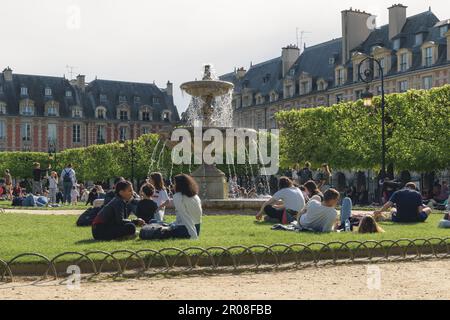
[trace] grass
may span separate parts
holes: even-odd
[[[270,245],[280,243],[286,244],[359,240],[375,240],[408,238],[412,239],[417,238],[448,237],[450,233],[448,229],[441,229],[437,227],[439,220],[443,218],[441,213],[432,215],[426,223],[405,225],[388,222],[380,223],[387,233],[380,234],[362,235],[355,233],[336,233],[324,234],[287,232],[270,230],[271,225],[263,223],[256,223],[253,216],[208,216],[203,219],[202,230],[200,239],[195,241],[186,240],[143,241],[138,239],[125,241],[99,242],[92,239],[90,228],[79,228],[75,226],[76,216],[48,216],[17,214],[0,214],[0,259],[8,260],[19,254],[27,252],[36,252],[51,257],[66,251],[88,252],[94,250],[110,251],[124,249],[136,250],[143,249],[160,249],[170,247],[186,248],[194,246],[204,248],[214,246],[230,247],[236,245],[251,246],[257,244]],[[23,258],[22,262],[30,262],[34,258]]]
[[[74,205],[67,206],[67,205],[59,207],[54,208],[52,207],[16,207],[11,205],[11,201],[7,200],[0,200],[0,208],[5,209],[13,209],[34,210],[48,210],[52,211],[59,210],[85,210],[90,207],[89,206],[85,206],[85,203],[83,203],[79,202],[76,206]]]

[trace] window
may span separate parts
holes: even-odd
[[[160,101],[159,97],[153,97],[152,102],[153,100],[153,104],[159,104],[160,102]]]
[[[400,48],[400,39],[395,39],[393,43],[393,49],[395,50],[399,50]]]
[[[28,95],[28,89],[25,87],[21,87],[21,95]]]
[[[47,115],[50,116],[57,116],[57,110],[56,106],[52,105],[51,105],[47,107]]]
[[[329,65],[333,65],[335,63],[335,59],[336,58],[333,57],[329,58],[329,62],[328,60],[329,64]]]
[[[356,90],[355,93],[355,98],[357,99],[361,99],[361,98],[363,91],[364,90]]]
[[[249,106],[249,98],[248,96],[244,96],[243,99],[243,106],[245,107]]]
[[[433,48],[431,47],[429,47],[425,49],[425,66],[428,67],[432,66],[433,62]]]
[[[150,111],[148,110],[144,110],[142,113],[142,121],[151,121],[152,119],[152,115]]]
[[[107,102],[107,96],[104,94],[100,94],[100,102]]]
[[[97,129],[97,144],[104,144],[105,142],[105,127],[103,126],[98,126]]]
[[[0,102],[0,115],[5,115],[6,113],[6,104]]]
[[[401,72],[407,71],[408,67],[408,54],[406,53],[404,53],[400,55],[400,71],[403,71]]]
[[[344,102],[343,101],[343,94],[340,94],[336,95],[336,103]]]
[[[72,139],[73,143],[80,143],[81,141],[81,126],[78,124],[74,124],[72,128]]]
[[[27,104],[22,107],[22,111],[21,114],[23,115],[30,116],[34,115],[34,107],[28,104]]]
[[[21,127],[21,131],[22,141],[31,141],[31,124],[29,123],[22,123]]]
[[[45,88],[45,96],[51,96],[52,94],[52,89],[50,88]]]
[[[104,108],[100,107],[101,108],[97,108],[96,113],[97,120],[98,119],[106,119],[106,110]]]
[[[124,110],[120,110],[119,115],[119,119],[122,120],[128,120],[128,111]]]
[[[445,37],[445,35],[448,31],[448,25],[444,25],[446,26],[441,26],[439,30],[440,32],[440,37]]]
[[[415,45],[417,46],[422,44],[423,40],[423,34],[421,33],[417,34],[415,36]]]
[[[339,69],[337,72],[337,85],[343,85],[345,82],[345,73],[344,75],[345,70],[343,69]]]
[[[260,112],[259,111],[256,115],[256,128],[254,129],[260,129],[264,128],[264,114]]]
[[[162,116],[163,121],[170,121],[170,113],[168,111],[164,111],[166,112],[163,112],[163,118]]]
[[[57,138],[57,128],[56,124],[48,124],[47,127],[47,137],[48,141],[50,141],[55,142]]]
[[[309,86],[309,82],[305,81],[307,82],[302,82],[301,85],[301,92],[302,94],[306,94],[310,92]]]
[[[427,76],[422,79],[423,84],[422,85],[423,89],[429,90],[430,89],[433,87],[433,80],[432,76]]]
[[[82,116],[82,112],[81,108],[77,107],[73,109],[72,112],[72,117],[75,118],[81,118]]]
[[[399,84],[399,91],[402,92],[406,92],[408,89],[408,81],[406,80],[402,81],[400,81]]]
[[[140,103],[141,100],[139,96],[135,96],[134,99],[134,103]]]
[[[275,102],[277,99],[277,97],[275,93],[272,93],[270,96],[270,102]]]
[[[121,95],[120,97],[119,95],[119,102],[121,102],[122,103],[127,101],[126,96]]]
[[[148,134],[150,133],[150,128],[147,127],[143,127],[142,130],[142,134],[145,134],[143,135]]]
[[[127,128],[125,127],[120,127],[119,132],[119,139],[120,141],[124,141],[127,140]]]
[[[5,121],[1,120],[0,123],[0,140],[4,140],[6,137],[6,126]]]
[[[67,97],[72,97],[72,91],[68,90],[66,90],[65,95]]]

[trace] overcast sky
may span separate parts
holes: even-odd
[[[202,65],[206,63],[213,63],[218,74],[228,73],[240,66],[248,67],[251,61],[257,63],[279,56],[284,45],[296,43],[296,29],[306,31],[304,41],[309,46],[341,36],[340,11],[351,7],[367,11],[377,16],[377,26],[388,23],[388,7],[397,0],[333,0],[229,0],[67,0],[0,0],[0,19],[0,70],[9,65],[17,73],[38,74],[70,77],[66,64],[74,67],[74,74],[85,74],[88,82],[94,78],[155,83],[163,88],[169,79],[175,86],[175,101],[180,113],[186,109],[188,98],[182,96],[179,87],[182,82],[200,78]],[[442,20],[450,18],[450,6],[446,0],[409,0],[401,2],[408,7],[408,16],[425,11],[431,6],[434,13]]]

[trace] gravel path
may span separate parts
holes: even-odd
[[[370,266],[356,265],[310,268],[302,270],[252,274],[183,277],[164,279],[131,280],[124,282],[113,282],[81,283],[79,289],[71,290],[55,281],[31,285],[22,281],[0,285],[0,300],[7,299],[125,299],[129,300],[182,299],[204,300],[209,299],[261,299],[265,300],[284,299],[302,300],[307,299],[434,299],[450,299],[450,291],[449,260],[436,261],[380,264]]]

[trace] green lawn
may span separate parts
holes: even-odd
[[[11,205],[11,201],[1,200],[0,201],[0,208],[7,209],[11,209],[42,210],[53,210],[51,211],[58,210],[85,210],[90,206],[85,206],[85,203],[79,202],[76,206],[74,205],[67,206],[67,205],[59,207],[54,208],[52,207],[15,207]]]
[[[359,240],[379,240],[386,239],[448,237],[450,236],[450,230],[437,228],[438,221],[442,218],[442,214],[438,213],[431,216],[427,222],[422,224],[402,225],[386,222],[381,224],[387,233],[382,234],[362,235],[354,233],[333,233],[327,234],[299,233],[270,230],[271,225],[255,222],[253,217],[247,216],[210,216],[204,217],[200,239],[196,241],[186,240],[142,241],[138,239],[126,241],[98,242],[92,239],[90,228],[79,228],[75,226],[76,216],[47,216],[16,214],[0,214],[0,259],[7,260],[19,254],[27,252],[37,252],[51,257],[66,251],[74,251],[85,252],[93,250],[99,250],[110,251],[122,249],[160,249],[170,247],[186,248],[191,246],[202,247],[218,246],[227,247],[238,245],[250,246],[257,244],[263,244],[268,245],[280,243],[286,244]]]

